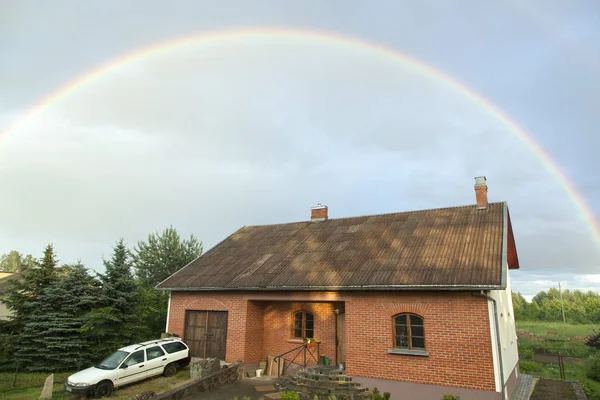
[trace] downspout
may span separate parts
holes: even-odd
[[[505,390],[505,385],[503,365],[503,361],[501,345],[500,340],[500,332],[498,315],[497,306],[497,301],[482,290],[480,294],[493,303],[494,315],[494,319],[496,334],[496,341],[498,354],[498,358],[500,363],[501,390],[501,395],[503,400],[506,400],[505,395],[506,395]]]
[[[170,290],[169,292],[169,296],[167,314],[165,330],[165,334],[169,332],[169,322],[170,314],[171,300],[171,296],[172,292]]]

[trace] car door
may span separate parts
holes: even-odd
[[[126,358],[120,366],[118,370],[118,386],[137,381],[146,378],[145,350],[140,350],[132,353]]]
[[[155,346],[146,349],[146,367],[144,368],[147,372],[147,377],[159,375],[163,373],[164,368],[167,364],[167,357],[163,349],[159,346]]]

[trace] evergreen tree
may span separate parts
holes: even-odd
[[[32,371],[55,371],[71,369],[78,369],[89,362],[88,352],[86,348],[86,344],[79,332],[84,320],[84,316],[95,306],[97,299],[93,279],[87,272],[84,266],[79,263],[71,266],[62,266],[61,271],[61,279],[56,280],[46,287],[32,303],[36,310],[24,325],[23,331],[19,337],[19,343],[26,345],[17,349],[17,357],[25,368]]]
[[[10,286],[3,301],[13,313],[11,318],[15,330],[20,330],[25,322],[35,311],[35,306],[33,303],[38,297],[44,289],[58,279],[57,262],[52,245],[48,245],[44,252],[44,257],[40,260],[35,262],[33,266],[24,271],[22,279],[15,279],[10,281]]]
[[[85,324],[81,330],[94,345],[98,357],[105,356],[108,352],[137,340],[141,333],[138,314],[138,294],[137,285],[133,277],[131,269],[131,257],[124,241],[120,239],[113,249],[112,257],[108,260],[104,260],[105,273],[98,276],[101,287],[98,307],[89,313],[85,319]]]

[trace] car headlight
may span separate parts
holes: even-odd
[[[85,387],[90,386],[90,384],[83,382],[72,382],[68,381],[67,384],[74,387]]]

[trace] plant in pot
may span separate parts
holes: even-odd
[[[316,347],[317,342],[316,341],[314,338],[305,338],[304,341],[307,345],[307,346],[311,348]]]

